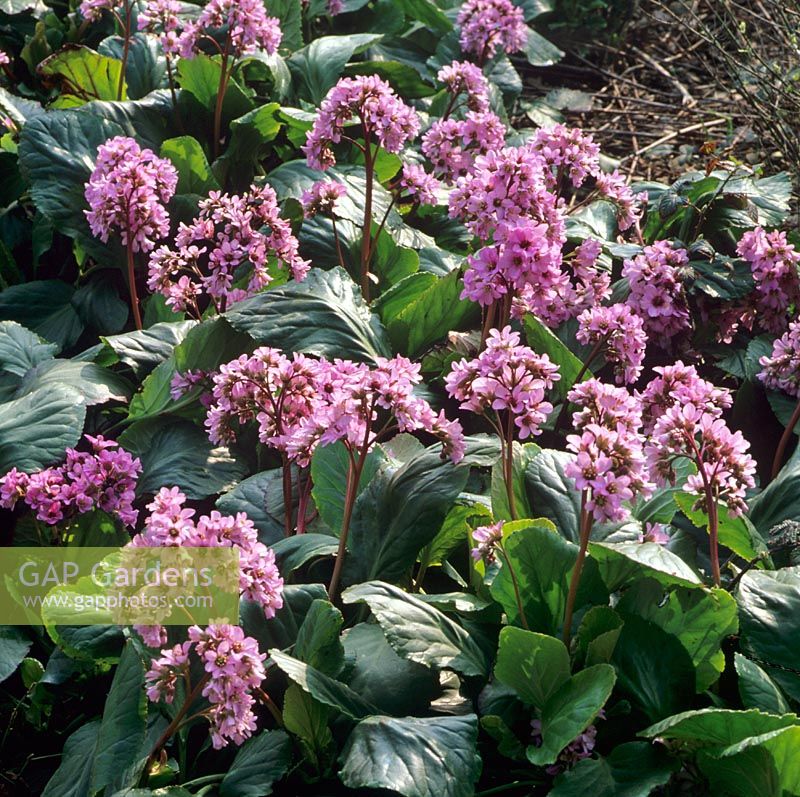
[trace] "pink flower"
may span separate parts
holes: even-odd
[[[578,330],[575,338],[584,345],[599,346],[606,360],[614,365],[615,379],[618,384],[635,383],[641,374],[647,339],[641,318],[634,314],[626,304],[615,304],[608,307],[597,307],[586,310],[578,317]]]
[[[141,467],[140,461],[118,447],[117,442],[105,440],[102,436],[92,437],[87,435],[86,439],[92,447],[92,453],[80,452],[71,448],[66,449],[66,460],[64,464],[27,475],[14,468],[0,479],[0,506],[11,509],[18,500],[23,500],[36,514],[37,519],[50,525],[59,523],[71,516],[97,509],[116,516],[126,525],[134,526],[138,513],[133,507],[136,483]]]
[[[579,128],[568,128],[560,123],[552,127],[539,129],[530,144],[531,150],[539,154],[547,165],[548,186],[560,192],[563,181],[568,178],[574,187],[580,187],[589,176],[600,176],[599,157],[600,149],[590,135],[584,134]]]
[[[486,563],[492,563],[495,559],[495,550],[497,546],[502,540],[504,522],[501,520],[496,523],[484,526],[480,526],[473,531],[472,536],[477,545],[471,549],[471,553],[472,557],[475,561],[482,560]]]
[[[791,322],[787,331],[779,338],[774,341],[771,355],[761,357],[759,361],[763,370],[758,374],[758,378],[764,383],[765,387],[786,392],[791,396],[800,397],[800,321]]]
[[[176,310],[190,312],[199,318],[202,314],[201,299],[206,296],[219,313],[226,310],[234,303],[263,290],[273,279],[269,269],[272,258],[290,271],[295,280],[304,280],[309,264],[298,255],[299,243],[292,233],[290,223],[281,217],[275,192],[270,186],[253,186],[241,196],[213,191],[199,203],[199,214],[190,225],[181,224],[173,248],[161,246],[150,255],[148,288],[167,297],[167,303]],[[233,288],[233,281],[242,266],[246,269],[249,278],[245,288]]]
[[[457,19],[457,24],[460,28],[460,44],[464,52],[475,54],[481,63],[494,56],[498,48],[509,54],[523,49],[527,43],[528,31],[525,23],[522,9],[508,0],[466,0],[461,7]]]
[[[670,541],[670,536],[666,528],[663,524],[646,522],[644,531],[640,536],[639,541],[643,543],[650,542],[662,545],[667,545]]]
[[[195,22],[186,25],[176,44],[182,57],[191,57],[205,33],[225,29],[232,50],[231,54],[236,58],[262,49],[269,55],[276,53],[283,37],[278,18],[267,16],[264,4],[259,0],[211,0],[204,8]]]
[[[772,332],[779,333],[785,331],[787,324],[787,312],[791,306],[796,306],[800,301],[800,279],[798,275],[798,264],[800,264],[800,255],[791,244],[787,242],[786,234],[780,231],[766,232],[759,226],[754,230],[746,232],[738,243],[737,253],[750,264],[756,285],[757,299],[757,316],[761,326]]]
[[[347,189],[344,184],[334,181],[321,180],[314,183],[311,187],[303,192],[301,200],[305,218],[309,219],[318,214],[330,216],[334,214],[335,208],[339,199],[346,195]]]
[[[82,0],[79,6],[80,13],[86,20],[93,21],[99,21],[102,17],[103,11],[113,11],[118,9],[123,4],[118,0]]]
[[[354,121],[358,122],[362,129],[355,135],[362,135],[370,146],[374,140],[389,153],[398,153],[407,141],[414,138],[419,130],[419,120],[416,112],[399,98],[388,83],[372,75],[342,78],[328,93],[322,104],[312,129],[307,133],[307,141],[303,148],[311,168],[325,170],[336,163],[332,145],[341,142],[345,126]]]
[[[145,676],[146,695],[151,702],[158,702],[163,699],[168,705],[173,702],[178,678],[188,671],[189,665],[189,653],[192,643],[187,641],[182,644],[178,644],[168,649],[162,649],[160,658],[152,660],[150,669]]]
[[[138,20],[138,30],[153,33],[160,33],[160,40],[164,53],[169,56],[178,54],[179,48],[179,40],[178,29],[180,25],[179,15],[182,9],[181,3],[176,0],[149,0],[139,15]]]
[[[445,381],[448,394],[462,403],[460,408],[481,414],[507,412],[513,417],[520,439],[540,434],[540,428],[554,407],[545,398],[546,393],[560,378],[557,366],[551,362],[547,355],[537,355],[529,347],[520,345],[519,335],[506,326],[502,331],[491,330],[484,350],[475,360],[454,363]]]
[[[402,175],[400,179],[400,187],[407,192],[414,201],[419,204],[436,205],[438,201],[437,192],[439,188],[439,182],[432,176],[426,173],[421,166],[414,164],[404,164],[402,171]]]
[[[441,68],[437,75],[437,81],[444,84],[446,89],[451,96],[451,105],[460,94],[465,94],[468,110],[478,113],[486,113],[489,109],[489,85],[481,69],[468,61],[453,61],[452,63]]]
[[[627,303],[636,314],[642,318],[645,330],[652,341],[666,340],[690,329],[691,321],[680,271],[688,262],[688,255],[684,249],[674,249],[669,241],[659,241],[644,248],[642,252],[631,260],[624,261],[622,275],[629,281],[630,291]]]
[[[421,148],[423,153],[432,165],[434,174],[447,182],[451,182],[459,177],[466,177],[470,172],[478,156],[487,154],[491,150],[503,148],[507,129],[500,119],[490,111],[479,112],[470,110],[462,121],[450,118],[435,121],[425,133],[422,138]]]
[[[123,245],[131,247],[134,252],[152,250],[156,241],[169,233],[169,218],[165,205],[172,197],[177,186],[178,177],[177,172],[169,160],[158,157],[149,149],[141,149],[134,139],[118,135],[98,147],[96,165],[85,188],[85,197],[90,207],[85,213],[93,234],[106,243],[114,230],[119,231]]]
[[[636,194],[630,189],[624,176],[616,170],[611,173],[600,172],[595,175],[596,181],[596,187],[600,194],[613,203],[617,207],[618,226],[620,231],[624,231],[635,225],[641,219],[644,207],[647,201],[647,194],[643,192]]]

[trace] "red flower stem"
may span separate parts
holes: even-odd
[[[794,428],[800,420],[800,399],[798,401],[789,422],[784,430],[775,454],[772,465],[771,474],[771,480],[775,479],[780,471],[782,466],[786,450],[794,432]]]
[[[282,456],[282,483],[284,506],[284,533],[286,537],[291,536],[293,527],[292,488],[291,464],[287,457],[284,453]]]
[[[364,151],[366,182],[365,193],[364,216],[361,247],[361,290],[365,301],[369,302],[370,287],[369,274],[369,264],[371,252],[371,236],[372,214],[374,167],[374,163],[369,142],[369,131],[364,124],[364,134],[365,146]]]
[[[135,325],[137,330],[142,330],[143,326],[139,306],[138,296],[135,281],[135,267],[132,245],[132,238],[130,228],[128,228],[128,232],[127,239],[128,243],[126,248],[127,260],[127,270],[129,285],[129,292],[132,311]]]
[[[131,25],[131,7],[129,2],[125,2],[124,36],[122,62],[119,80],[117,90],[117,100],[121,101],[125,80],[126,70],[130,47]]]
[[[606,336],[602,336],[597,342],[589,353],[574,381],[573,386],[579,384],[593,361],[599,353],[606,340]],[[557,433],[566,419],[567,414],[570,403],[566,397],[556,421],[553,431]]]
[[[507,420],[505,449],[504,478],[506,486],[507,498],[509,506],[509,512],[512,520],[516,520],[518,516],[517,513],[513,485],[513,455],[514,433],[513,429],[514,423],[513,415],[509,410]]]
[[[567,599],[562,636],[564,644],[569,648],[571,637],[571,629],[575,603],[592,527],[592,516],[586,507],[588,496],[588,490],[584,490],[582,494],[581,509],[579,525],[579,551],[572,574]]]
[[[226,41],[226,46],[222,56],[220,76],[216,100],[214,118],[214,126],[213,155],[215,160],[219,156],[221,133],[221,119],[225,95],[227,90],[227,86],[232,70],[228,71],[228,47]]]

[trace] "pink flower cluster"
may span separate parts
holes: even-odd
[[[691,328],[691,321],[680,270],[688,263],[688,253],[683,249],[674,249],[669,241],[657,241],[653,245],[644,247],[643,252],[630,260],[624,260],[622,275],[629,281],[630,293],[627,302],[633,311],[642,318],[646,332],[655,341],[666,340]]]
[[[765,329],[777,333],[784,332],[787,324],[787,311],[791,306],[800,304],[800,278],[798,274],[800,255],[791,244],[787,242],[786,234],[780,231],[766,232],[760,227],[744,234],[737,246],[737,253],[751,265],[752,274],[756,284],[758,320]]]
[[[562,124],[557,124],[552,127],[539,129],[529,145],[531,150],[540,155],[546,165],[546,174],[548,186],[559,194],[564,180],[568,178],[574,187],[580,187],[588,177],[600,177],[599,155],[600,149],[590,136],[577,128],[569,128]]]
[[[93,235],[107,242],[112,232],[119,231],[123,245],[130,246],[133,252],[152,250],[157,240],[169,233],[169,217],[165,205],[174,195],[178,180],[177,171],[169,160],[158,157],[149,149],[142,149],[134,139],[118,135],[98,147],[95,167],[85,188],[85,196],[90,208],[85,213]]]
[[[415,111],[401,100],[388,83],[373,75],[342,78],[328,93],[323,101],[312,129],[308,132],[306,144],[302,147],[311,168],[323,170],[335,165],[336,161],[332,146],[342,140],[345,126],[356,120],[360,123],[366,146],[371,146],[373,137],[382,148],[391,153],[398,153],[407,141],[414,138],[419,131],[419,119]]]
[[[441,68],[437,75],[437,81],[443,84],[451,97],[451,106],[461,93],[466,95],[466,101],[468,110],[478,113],[486,113],[489,109],[489,84],[481,69],[468,61],[453,61],[452,63]]]
[[[800,321],[795,321],[789,324],[788,330],[779,338],[774,341],[773,348],[770,356],[762,356],[759,361],[763,370],[757,375],[767,388],[784,391],[792,396],[800,397]]]
[[[570,391],[567,398],[581,409],[572,416],[577,434],[567,436],[567,448],[576,455],[574,460],[568,463],[564,470],[566,476],[575,480],[578,490],[587,492],[586,508],[598,522],[623,520],[627,514],[624,503],[649,494],[650,486],[647,477],[640,432],[641,421],[635,401],[625,389],[602,384],[596,380],[589,380]]]
[[[66,448],[66,462],[28,475],[13,468],[0,479],[0,506],[12,510],[18,500],[23,500],[36,514],[37,519],[50,525],[55,525],[77,514],[97,509],[116,516],[126,525],[134,526],[138,513],[132,506],[135,496],[136,482],[141,471],[141,462],[119,447],[117,443],[103,438],[85,435],[85,439],[91,444],[92,452],[81,452],[71,448]]]
[[[596,307],[586,310],[578,316],[578,330],[575,337],[580,343],[597,347],[608,362],[614,365],[615,380],[618,384],[635,383],[641,374],[647,340],[642,321],[626,304],[615,304],[607,307]]]
[[[165,296],[169,306],[178,311],[187,311],[199,318],[202,314],[201,297],[205,294],[219,313],[228,309],[232,304],[256,293],[266,287],[273,280],[268,268],[272,259],[290,270],[295,280],[304,280],[309,264],[298,255],[298,241],[292,233],[290,223],[281,217],[275,192],[270,186],[253,186],[240,196],[213,191],[199,203],[199,214],[190,225],[181,224],[175,240],[175,247],[161,246],[150,255],[148,288]],[[234,283],[245,276],[238,270],[246,266],[250,275],[245,287],[234,287]]]
[[[519,440],[537,434],[553,408],[552,404],[545,400],[546,393],[560,378],[557,367],[546,354],[538,355],[526,346],[520,345],[519,334],[506,327],[501,331],[491,330],[484,349],[476,359],[454,363],[445,381],[449,395],[461,402],[461,408],[481,414],[507,412],[518,430]]]
[[[313,183],[310,189],[304,190],[301,199],[304,216],[307,220],[319,214],[329,216],[333,215],[338,200],[346,195],[347,189],[345,185],[336,181],[319,180]]]
[[[153,660],[146,676],[147,697],[153,702],[163,701],[173,703],[177,681],[188,678],[190,666],[190,652],[194,651],[202,664],[207,682],[201,692],[209,700],[210,708],[205,712],[211,726],[210,733],[214,749],[220,749],[231,741],[240,746],[256,728],[253,693],[261,684],[265,676],[264,661],[267,655],[260,653],[256,640],[246,636],[240,627],[229,625],[210,625],[205,630],[196,625],[189,628],[187,642],[161,651],[161,657]]]
[[[457,23],[460,28],[460,43],[463,51],[477,56],[480,63],[492,58],[499,48],[507,53],[512,53],[523,49],[527,43],[528,33],[522,9],[508,0],[466,0],[459,11]]]
[[[199,385],[207,385],[210,380],[210,376],[206,371],[199,369],[190,369],[183,373],[177,372],[174,375],[170,383],[170,396],[172,400],[177,401],[193,388]],[[204,393],[199,396],[199,401],[207,408],[210,404],[210,396]]]
[[[181,3],[176,0],[149,0],[138,17],[138,30],[150,33],[159,33],[162,50],[166,55],[171,56],[179,53],[181,46],[179,33],[180,21],[178,15],[182,10]]]
[[[270,55],[276,53],[282,40],[282,33],[279,20],[274,17],[267,16],[264,3],[259,0],[209,0],[196,20],[187,23],[179,37],[178,48],[181,56],[189,58],[197,51],[200,43],[207,33],[224,30],[230,45],[227,54],[237,58],[261,49]]]
[[[514,300],[511,314],[521,319],[526,313],[532,313],[548,327],[555,328],[568,319],[577,315],[585,309],[593,307],[609,297],[611,274],[596,265],[603,246],[597,241],[590,238],[584,241],[569,255],[561,260],[560,268],[554,269],[549,282],[525,282]]]
[[[400,186],[412,199],[415,203],[423,205],[436,205],[438,201],[437,193],[439,188],[439,182],[432,176],[425,172],[424,168],[415,164],[404,164],[401,177],[399,182]]]
[[[472,533],[473,540],[477,543],[475,547],[471,549],[472,558],[476,561],[481,560],[488,564],[495,560],[495,551],[499,543],[502,541],[504,520],[484,526],[477,527]]]
[[[422,137],[421,151],[431,163],[435,174],[447,182],[451,182],[470,173],[478,156],[487,154],[491,150],[502,148],[505,142],[506,128],[500,119],[491,111],[475,111],[469,110],[463,120],[445,118],[435,121]]]
[[[658,420],[669,408],[676,404],[681,406],[689,404],[699,407],[703,407],[705,412],[718,417],[722,415],[723,410],[731,406],[732,398],[729,390],[716,387],[710,382],[700,377],[693,366],[684,365],[681,360],[669,366],[657,367],[652,370],[658,375],[651,380],[643,391],[637,394],[645,432],[650,433]]]
[[[676,403],[658,419],[645,449],[649,466],[657,483],[675,482],[674,462],[680,457],[689,458],[699,471],[689,476],[683,487],[684,492],[704,497],[708,489],[714,501],[725,501],[731,516],[741,515],[748,508],[745,499],[747,489],[754,487],[755,462],[747,452],[750,446],[739,431],[732,433],[718,414],[691,403]]]
[[[341,440],[350,450],[368,451],[381,436],[391,431],[408,432],[422,430],[432,435],[442,443],[443,453],[458,463],[464,456],[464,435],[459,421],[448,421],[443,410],[436,414],[427,401],[414,395],[414,390],[421,380],[419,365],[402,356],[389,359],[379,358],[375,367],[344,360],[318,361],[317,396],[312,413],[301,419],[287,441],[286,451],[301,467],[309,465],[311,455],[317,446],[326,446]]]
[[[553,300],[566,277],[561,270],[561,244],[551,239],[548,225],[527,219],[520,219],[513,226],[500,222],[494,234],[495,245],[484,247],[475,255],[468,258],[469,267],[464,276],[464,288],[460,298],[472,300],[486,306],[507,295],[514,296],[526,287],[530,289],[529,295],[541,297],[543,305],[548,299]]]
[[[528,146],[494,149],[477,158],[469,175],[460,179],[450,197],[450,217],[462,219],[469,230],[483,240],[488,240],[497,226],[504,222],[510,226],[524,218],[546,224],[549,230],[548,237],[555,242],[563,243],[565,239],[565,211],[557,196],[548,189],[547,166],[541,155]]]
[[[97,21],[101,19],[104,11],[116,11],[121,4],[121,0],[82,0],[79,6],[80,15],[89,21]]]
[[[237,426],[254,421],[258,422],[260,441],[285,452],[292,432],[314,411],[318,398],[319,361],[297,353],[289,358],[277,349],[262,347],[256,349],[251,356],[242,355],[237,359],[221,366],[219,373],[213,377],[213,403],[209,409],[206,424],[210,438],[214,443],[234,441]]]
[[[625,177],[616,170],[610,173],[599,172],[595,175],[597,191],[610,202],[616,206],[617,214],[617,223],[620,231],[624,231],[636,225],[642,217],[644,208],[647,202],[647,192],[634,193],[628,184]]]
[[[129,545],[135,547],[188,547],[197,548],[220,547],[234,547],[239,549],[239,587],[243,598],[257,603],[262,607],[267,618],[273,617],[283,604],[283,581],[276,565],[274,552],[258,541],[256,529],[245,513],[238,513],[234,516],[223,515],[215,510],[194,520],[195,510],[185,507],[186,496],[176,487],[170,488],[162,487],[147,507],[150,512],[142,532],[136,535]]]

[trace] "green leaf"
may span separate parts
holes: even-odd
[[[512,627],[504,627],[500,632],[498,652],[494,673],[496,680],[513,690],[522,702],[533,707],[543,707],[547,702],[570,677],[570,661],[568,649],[561,641],[553,637]]]
[[[282,469],[278,468],[258,473],[239,482],[234,488],[220,496],[216,502],[216,507],[221,511],[228,514],[234,514],[238,512],[245,512],[255,525],[261,541],[267,544],[284,541],[284,500],[282,492]],[[300,535],[289,539],[301,540],[307,535]]]
[[[369,717],[358,724],[351,734],[343,754],[344,763],[339,775],[344,785],[350,788],[387,789],[408,797],[471,797],[481,769],[481,762],[476,748],[478,731],[477,718],[474,714],[460,716],[419,718],[409,717],[399,719],[384,717]]]
[[[577,638],[578,659],[585,659],[586,666],[598,663],[606,663],[610,662],[623,625],[623,620],[616,611],[606,606],[597,606],[588,610],[583,617],[577,633]]]
[[[674,772],[678,769],[679,763],[665,752],[654,746],[643,742],[631,742],[617,746],[607,757],[584,759],[557,777],[548,797],[585,797],[588,793],[594,797],[649,797],[658,787],[666,785]]]
[[[59,348],[57,344],[48,343],[39,336],[14,321],[1,321],[0,326],[0,370],[22,378],[30,369],[41,363],[52,359],[58,352]]]
[[[419,22],[440,34],[445,34],[453,30],[453,24],[449,19],[432,0],[399,0],[399,4],[407,16],[411,19]]]
[[[583,364],[550,329],[543,324],[533,315],[527,313],[523,322],[526,342],[537,354],[547,354],[552,361],[559,366],[560,379],[555,385],[556,394],[563,400],[574,385],[582,368]],[[592,372],[587,369],[582,376],[582,380],[594,378]]]
[[[301,625],[313,602],[318,599],[327,600],[326,588],[321,584],[307,584],[295,585],[289,584],[284,587],[284,603],[273,618],[266,619],[263,607],[254,602],[243,601],[240,610],[241,624],[246,633],[257,640],[261,652],[273,647],[288,648],[295,643]]]
[[[291,740],[285,732],[280,730],[262,732],[245,742],[238,752],[220,785],[220,797],[263,797],[272,793],[272,787],[275,782],[281,779],[288,769],[291,761]]]
[[[657,625],[669,634],[677,637],[692,659],[695,668],[696,682],[696,692],[701,693],[717,681],[725,668],[725,657],[721,646],[725,638],[736,633],[738,629],[737,609],[735,600],[727,591],[717,588],[707,591],[703,590],[679,588],[672,590],[665,596],[663,587],[651,580],[642,580],[633,584],[625,593],[615,609],[623,615],[634,614]]]
[[[68,94],[80,103],[96,100],[117,100],[122,67],[121,61],[114,58],[110,58],[82,45],[68,44],[60,50],[42,61],[36,69],[40,74],[59,84],[62,99]],[[121,100],[127,99],[127,86],[123,79]],[[60,99],[55,102],[57,108]],[[76,103],[72,102],[69,108]]]
[[[356,500],[351,523],[343,576],[345,583],[350,584],[377,578],[389,581],[400,580],[414,564],[421,549],[433,540],[452,505],[466,484],[470,468],[454,465],[448,460],[442,460],[439,446],[434,446],[399,467],[386,464],[377,472]]]
[[[793,714],[778,716],[767,714],[757,710],[737,711],[728,709],[709,708],[693,711],[687,711],[668,718],[645,729],[639,735],[653,739],[658,738],[689,743],[694,747],[699,746],[718,752],[749,737],[754,737],[789,727],[800,726],[800,718]]]
[[[125,772],[127,781],[124,785],[134,785],[138,780],[139,772],[127,772],[139,759],[140,750],[145,740],[147,709],[147,702],[144,690],[145,667],[134,644],[130,641],[125,645],[106,700],[95,749],[92,782],[93,789],[98,790],[112,783],[116,783],[121,773]]]
[[[230,488],[242,478],[246,471],[245,466],[237,462],[225,447],[217,447],[210,443],[204,430],[186,421],[166,417],[152,420],[138,421],[130,426],[119,438],[120,444],[133,455],[141,458],[142,472],[137,485],[138,494],[156,493],[162,486],[177,486],[190,498],[204,498]]]
[[[398,61],[386,60],[379,61],[371,60],[348,65],[346,69],[346,75],[377,75],[390,84],[399,95],[407,100],[424,98],[434,94],[435,90],[430,84],[423,81],[418,70],[407,64]]]
[[[776,479],[772,480],[762,492],[749,501],[749,518],[764,538],[774,526],[787,519],[793,520],[800,516],[800,449],[781,470]]]
[[[342,527],[347,477],[350,461],[345,444],[339,441],[334,444],[317,448],[314,452],[311,463],[311,477],[313,482],[312,495],[319,514],[328,527],[338,534]],[[375,447],[367,456],[357,489],[357,495],[360,495],[370,482],[385,459],[381,448]]]
[[[64,449],[76,445],[80,439],[86,414],[86,407],[80,394],[70,387],[58,385],[36,391],[16,400],[0,403],[0,473],[6,473],[12,466],[28,472],[42,469],[63,457]]]
[[[56,229],[71,236],[90,234],[84,211],[87,207],[83,192],[93,169],[98,147],[114,135],[123,135],[123,129],[118,125],[84,111],[54,111],[32,119],[26,123],[20,136],[19,161],[23,175],[30,185],[31,196],[37,208],[54,223]]]
[[[4,681],[13,674],[27,655],[32,645],[32,641],[27,636],[21,627],[0,625],[0,682]]]
[[[279,540],[271,545],[276,556],[280,571],[284,576],[303,566],[307,562],[314,558],[334,555],[338,548],[338,538],[325,534],[307,533]]]
[[[343,592],[342,599],[345,604],[362,602],[367,604],[381,627],[388,642],[399,655],[406,659],[437,669],[451,669],[466,676],[487,675],[488,665],[484,652],[466,630],[434,607],[394,586],[378,581],[372,581],[351,587]]]
[[[276,649],[271,649],[269,653],[270,658],[286,675],[306,692],[325,705],[335,709],[351,719],[359,719],[377,713],[377,708],[364,699],[345,684],[330,677],[316,669]]]
[[[366,49],[382,37],[378,34],[361,33],[342,36],[325,36],[317,38],[308,45],[294,53],[286,60],[293,78],[298,97],[318,106],[325,97],[329,89],[337,82],[345,66],[353,55]]]
[[[544,523],[528,520],[505,524],[510,535],[504,545],[506,555],[514,571],[527,623],[531,630],[553,635],[557,634],[563,621],[570,579],[578,554],[578,547],[563,538]],[[491,596],[502,605],[510,623],[521,624],[514,585],[509,568],[502,565],[491,585]],[[600,581],[596,565],[590,557],[585,563],[575,605],[576,611],[589,604],[599,602],[605,603],[608,594]]]
[[[563,684],[546,702],[541,711],[541,724],[542,742],[540,747],[530,745],[526,751],[527,759],[537,765],[551,764],[555,761],[562,749],[591,724],[610,696],[616,680],[614,668],[607,664],[597,664],[578,673]]]
[[[0,293],[0,319],[16,321],[62,349],[73,346],[83,331],[84,326],[73,303],[75,291],[72,286],[59,280],[42,280],[8,287]]]
[[[739,692],[743,705],[747,708],[755,708],[773,714],[785,714],[790,712],[790,707],[780,688],[763,668],[740,653],[734,653],[734,662],[737,675]]]
[[[64,746],[59,766],[45,787],[41,797],[85,797],[93,792],[91,788],[94,753],[101,725],[100,720],[95,720],[79,728],[70,735]]]
[[[719,504],[719,543],[741,557],[747,560],[755,559],[767,551],[766,545],[756,529],[746,516],[731,517],[725,506]],[[695,526],[702,529],[708,527],[708,516],[700,509],[693,509],[694,505],[698,499],[686,493],[676,493],[674,497],[681,510]]]
[[[791,567],[776,571],[761,572],[749,571],[741,579],[736,595],[738,605],[743,652],[753,656],[775,681],[795,700],[800,700],[800,676],[795,671],[800,660],[800,567]]]
[[[220,82],[221,64],[219,57],[212,58],[203,54],[196,54],[190,59],[180,58],[177,64],[176,79],[181,88],[192,94],[209,113],[214,112]],[[222,107],[222,119],[228,120],[240,117],[253,109],[253,103],[235,79],[231,78],[228,83]]]
[[[264,154],[265,146],[275,139],[283,126],[277,117],[280,104],[272,102],[253,110],[230,123],[230,141],[225,152],[214,164],[215,171],[219,174],[221,169],[225,178],[236,169],[236,176],[239,180],[239,169],[244,172],[248,181],[252,176],[255,166]],[[221,178],[224,183],[228,180]]]
[[[441,278],[426,274],[413,274],[395,285],[390,292],[382,296],[379,303],[381,315],[394,348],[407,356],[416,357],[434,344],[444,339],[448,332],[467,328],[477,317],[476,305],[459,298],[463,287],[458,271],[454,271]]]
[[[295,657],[325,674],[334,677],[340,673],[344,663],[344,652],[340,638],[343,619],[341,612],[327,600],[315,600],[311,605],[299,631],[293,652]]]
[[[20,383],[16,393],[17,398],[58,387],[70,387],[80,394],[87,407],[112,401],[126,402],[131,389],[125,380],[108,370],[96,364],[69,360],[55,359],[38,364],[28,372]]]
[[[160,322],[144,330],[139,330],[102,338],[104,344],[112,350],[116,361],[124,363],[132,368],[137,377],[142,378],[158,365],[166,360],[171,356],[176,345],[180,343],[197,323],[193,320],[174,322]]]
[[[371,272],[378,277],[380,289],[384,290],[419,270],[419,255],[413,249],[399,246],[384,228],[378,236],[371,264]]]
[[[281,44],[281,50],[293,51],[301,47],[303,43],[302,28],[302,10],[294,0],[266,0],[266,8],[269,15],[277,17],[280,21],[280,27],[283,34]]]
[[[527,28],[527,39],[523,51],[529,64],[535,67],[540,67],[549,66],[558,62],[563,58],[564,52],[557,47],[531,28]]]
[[[161,157],[168,158],[178,171],[179,179],[177,187],[177,194],[193,194],[205,196],[212,190],[219,190],[220,187],[212,172],[204,151],[198,140],[190,136],[186,135],[165,140],[162,144],[160,153]]]
[[[380,709],[380,713],[398,716],[413,715],[426,712],[430,702],[440,693],[438,673],[418,663],[401,658],[388,643],[379,625],[372,623],[360,623],[347,631],[343,641],[348,668],[348,683],[353,690]]]
[[[602,578],[609,592],[615,592],[621,587],[643,577],[653,578],[665,585],[702,586],[702,581],[690,567],[679,557],[658,543],[590,543],[589,550],[592,559],[596,561]]]
[[[331,358],[340,357],[374,363],[377,357],[391,355],[385,332],[378,318],[372,315],[362,297],[359,288],[340,267],[328,271],[311,270],[306,280],[264,292],[236,304],[225,316],[234,328],[248,334],[259,344],[279,347],[288,352],[298,351]]]
[[[285,693],[282,714],[286,729],[297,739],[305,761],[315,768],[321,776],[329,767],[334,755],[333,749],[334,745],[332,734],[328,726],[328,722],[331,709],[316,700],[295,684],[291,684]]]
[[[627,615],[613,653],[612,661],[617,671],[619,691],[628,697],[632,704],[652,722],[676,713],[691,705],[695,691],[695,672],[691,657],[679,640],[656,625],[633,615]]]

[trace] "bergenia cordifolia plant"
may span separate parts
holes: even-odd
[[[129,545],[135,548],[181,547],[196,548],[235,547],[239,554],[239,587],[241,597],[260,606],[267,618],[272,618],[283,605],[283,581],[276,565],[274,552],[258,540],[254,525],[244,512],[234,516],[224,515],[215,510],[194,520],[195,510],[186,506],[186,496],[176,487],[162,487],[147,508],[150,514],[145,518],[143,531],[134,536]],[[151,625],[137,625],[136,629],[150,648],[163,646],[167,640],[167,629],[156,622]]]
[[[642,421],[639,403],[625,388],[605,384],[592,378],[576,386],[568,393],[568,398],[578,409],[573,415],[573,426],[577,434],[567,436],[567,447],[576,457],[564,468],[565,475],[573,480],[581,495],[579,531],[579,549],[568,592],[563,628],[564,643],[568,645],[571,637],[574,606],[594,522],[621,521],[630,513],[627,504],[637,497],[647,497],[651,490],[643,448]]]
[[[136,282],[135,253],[150,252],[158,240],[168,235],[170,221],[166,206],[174,194],[178,183],[178,173],[170,160],[156,156],[149,148],[142,149],[134,139],[118,135],[98,148],[95,167],[83,192],[90,209],[84,211],[92,233],[102,241],[107,242],[112,234],[118,234],[126,252],[128,285],[132,312],[136,328],[142,330],[142,321]]]
[[[500,330],[490,330],[484,350],[472,361],[464,359],[454,364],[446,379],[446,387],[449,394],[461,403],[461,408],[485,416],[500,439],[503,473],[512,520],[517,518],[513,482],[513,452],[515,439],[523,440],[541,433],[541,427],[554,407],[546,398],[547,393],[561,377],[557,367],[546,354],[538,355],[530,348],[520,344],[520,335],[508,326]]]
[[[262,443],[279,451],[282,459],[282,483],[284,507],[284,529],[286,535],[304,532],[311,485],[308,467],[291,461],[288,451],[292,436],[299,426],[323,400],[320,377],[326,375],[318,360],[299,354],[288,357],[278,350],[260,346],[251,356],[243,355],[236,360],[221,366],[219,373],[213,376],[213,401],[208,410],[206,425],[211,442],[228,443],[234,440],[237,432],[244,424],[255,422],[258,427],[258,437]],[[296,519],[293,519],[294,494],[299,496]],[[297,474],[293,478],[293,464]]]
[[[762,356],[759,361],[762,368],[758,375],[759,380],[768,388],[781,391],[798,400],[779,442],[773,461],[770,478],[776,478],[783,464],[784,456],[795,427],[800,420],[800,321],[793,321],[783,335],[774,341],[771,354]]]
[[[235,303],[262,290],[275,279],[269,269],[274,265],[283,268],[297,281],[304,280],[310,264],[298,255],[299,244],[292,232],[290,223],[281,217],[275,193],[271,186],[252,186],[240,196],[213,191],[199,203],[199,214],[189,225],[181,223],[173,246],[162,245],[150,254],[147,288],[165,296],[167,306],[199,319],[210,307],[219,314]]]
[[[363,155],[365,174],[364,214],[360,258],[360,284],[364,298],[369,300],[371,276],[369,271],[378,235],[372,233],[375,165],[380,148],[389,153],[399,153],[406,143],[416,137],[420,128],[419,115],[399,97],[387,82],[375,76],[361,76],[353,78],[343,78],[327,93],[303,148],[309,167],[323,171],[335,165],[336,159],[333,146],[347,140]],[[391,209],[387,208],[379,227],[380,232]]]
[[[242,56],[262,50],[268,55],[274,55],[281,43],[283,34],[278,19],[267,15],[264,4],[258,0],[209,0],[197,18],[186,23],[177,40],[178,51],[182,57],[189,58],[206,47],[220,57],[220,70],[214,112],[212,147],[214,159],[219,155],[222,142],[222,115],[225,97],[234,70]]]
[[[141,462],[124,450],[113,440],[107,440],[101,435],[94,437],[85,434],[85,439],[92,451],[81,451],[71,448],[66,448],[64,464],[29,473],[21,472],[14,466],[0,480],[0,507],[13,510],[17,502],[22,502],[35,512],[37,520],[51,526],[65,527],[76,515],[98,509],[115,516],[125,525],[134,527],[139,512],[133,506],[138,476],[141,472]]]
[[[748,453],[750,445],[739,431],[731,432],[721,415],[721,408],[730,404],[730,396],[699,377],[693,367],[684,368],[679,361],[674,369],[664,368],[655,370],[661,374],[647,386],[642,396],[642,405],[647,408],[646,423],[650,428],[645,451],[652,478],[660,485],[675,482],[675,461],[687,458],[697,470],[686,479],[683,490],[699,497],[698,504],[707,515],[712,576],[715,586],[721,583],[719,552],[719,508],[723,501],[730,516],[735,517],[747,510],[746,491],[755,486],[756,463]],[[672,389],[673,379],[677,384],[677,391]]]

